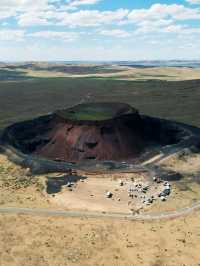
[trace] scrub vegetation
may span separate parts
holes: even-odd
[[[87,102],[122,102],[130,104],[141,111],[141,113],[149,115],[178,121],[196,126],[200,126],[199,106],[200,96],[200,80],[182,81],[163,81],[159,80],[139,81],[134,81],[104,80],[85,78],[46,78],[42,79],[16,81],[0,81],[0,105],[1,109],[0,116],[0,130],[14,122],[21,121],[28,119],[54,111],[58,109],[68,108],[85,100]]]

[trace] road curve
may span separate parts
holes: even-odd
[[[34,208],[24,208],[10,207],[6,207],[0,208],[0,214],[26,214],[44,216],[70,217],[95,218],[110,218],[114,219],[133,220],[155,220],[168,219],[172,219],[187,215],[191,213],[200,209],[200,200],[189,207],[182,208],[175,211],[165,212],[156,213],[144,214],[129,214],[121,213],[101,212],[79,211],[75,211],[69,210],[71,211],[59,210],[44,209]]]

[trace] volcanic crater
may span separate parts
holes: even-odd
[[[137,161],[144,156],[147,151],[157,148],[178,143],[188,134],[185,130],[174,123],[160,119],[150,117],[139,114],[138,110],[127,104],[112,102],[105,102],[103,103],[97,102],[95,103],[89,103],[79,104],[70,108],[56,111],[52,114],[36,118],[32,120],[18,123],[12,125],[5,130],[2,138],[2,142],[7,145],[11,146],[25,154],[29,154],[59,162],[66,162],[75,163],[85,161],[127,161],[132,162]]]

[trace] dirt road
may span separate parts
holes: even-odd
[[[200,201],[198,201],[191,206],[189,207],[179,209],[175,211],[169,212],[154,213],[144,214],[131,214],[119,213],[99,212],[79,211],[75,211],[53,210],[49,209],[29,208],[20,208],[10,207],[0,208],[0,213],[5,214],[23,214],[44,215],[50,216],[71,217],[77,217],[98,218],[109,218],[116,219],[137,220],[152,220],[171,219],[190,214],[192,212],[200,209]]]

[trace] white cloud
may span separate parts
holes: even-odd
[[[191,4],[200,4],[200,0],[185,0]]]
[[[38,31],[40,32],[36,32],[29,34],[28,35],[28,36],[38,38],[53,39],[57,40],[60,39],[66,41],[73,41],[77,39],[79,35],[78,33],[74,32],[65,32],[49,31]]]
[[[121,38],[126,38],[131,36],[132,35],[128,32],[124,30],[116,29],[112,30],[104,30],[100,31],[100,33],[101,35],[114,37]]]
[[[33,26],[42,25],[48,25],[49,23],[49,21],[45,18],[43,18],[43,13],[35,12],[31,11],[33,12],[27,12],[22,14],[17,17],[18,24],[21,26],[30,26],[35,25]]]
[[[162,28],[167,27],[165,26],[173,25],[174,21],[170,19],[160,19],[156,20],[145,20],[137,22],[138,30],[137,28],[136,33],[143,33],[154,32],[158,32],[162,30]]]
[[[105,24],[109,24],[118,23],[122,20],[125,19],[129,12],[129,10],[123,9],[119,9],[112,11],[87,10],[82,10],[70,12],[62,8],[60,9],[53,8],[46,10],[28,10],[17,15],[16,17],[17,21],[20,26],[30,26],[47,25],[51,25],[51,24],[59,26],[80,27],[90,27],[99,26]]]
[[[49,8],[49,5],[48,0],[13,0],[1,0],[1,9],[3,10],[10,9],[14,9],[15,11],[30,10],[43,10]]]
[[[168,26],[162,29],[164,32],[173,33],[180,33],[178,34],[182,33],[180,34],[184,33],[185,29],[186,31],[186,27],[181,25],[172,25]]]
[[[15,12],[11,10],[0,10],[0,20],[5,19],[11,17],[15,15]]]
[[[138,34],[144,34],[161,33],[175,33],[181,35],[189,35],[196,34],[200,33],[200,28],[188,27],[190,26],[184,25],[172,24],[166,25],[168,24],[161,26],[163,27],[156,26],[153,24],[143,23],[143,25],[136,30],[135,33]]]
[[[169,5],[165,4],[154,4],[148,9],[137,9],[132,11],[128,16],[129,20],[136,22],[144,20],[155,20],[169,18],[169,17],[176,20],[183,20],[196,19],[196,20],[200,19],[200,10],[196,8],[188,8],[182,5],[174,4]]]
[[[0,61],[6,61],[4,60],[15,61],[19,60],[22,61],[30,61],[35,60],[39,61],[78,60],[118,60],[150,60],[173,59],[200,59],[200,53],[199,49],[200,43],[197,38],[188,38],[188,36],[184,36],[180,39],[172,39],[166,38],[150,39],[147,35],[145,39],[140,36],[134,36],[136,37],[129,42],[123,42],[123,44],[118,41],[110,42],[106,44],[105,42],[99,43],[90,43],[88,46],[84,45],[80,45],[78,50],[74,43],[67,44],[63,43],[58,44],[46,42],[41,42],[37,39],[29,41],[29,39],[14,46],[12,41],[5,45],[4,43],[0,42]],[[158,44],[149,44],[149,40],[158,41]],[[193,42],[193,46],[186,45]],[[179,49],[180,44],[184,49]]]
[[[92,5],[96,4],[102,0],[74,0],[76,1],[71,1],[69,5],[71,6],[78,7],[76,6],[87,5]]]
[[[103,58],[108,59],[131,58],[147,56],[156,57],[159,52],[160,57],[174,56],[173,52],[175,47],[178,47],[180,43],[184,46],[188,41],[198,47],[199,43],[198,41],[200,32],[200,7],[177,4],[154,4],[148,8],[128,10],[123,8],[114,10],[103,10],[91,9],[86,5],[94,5],[102,0],[0,0],[0,22],[1,26],[0,35],[0,49],[2,57],[8,56],[9,57],[15,56],[20,58],[21,54],[26,54],[26,59],[35,58],[43,58],[50,59],[57,58],[64,59],[68,56],[73,59],[88,59],[88,57],[101,59]],[[200,0],[185,0],[192,4],[200,3]],[[197,56],[199,53],[197,48],[194,53],[189,53],[188,56]],[[12,54],[5,55],[4,50],[8,50],[8,45]],[[101,43],[102,49],[96,48],[100,43],[100,39],[105,40]],[[156,44],[159,48],[152,51],[152,45]],[[18,29],[8,30],[8,27],[16,28],[16,21],[18,25]],[[33,32],[28,29],[33,26],[36,26]],[[20,30],[20,27],[27,27],[26,31]],[[79,40],[74,44],[65,42]],[[75,30],[69,28],[75,27],[79,28]],[[39,30],[37,26],[43,26]],[[195,20],[194,25],[191,20]],[[8,41],[5,46],[4,41]],[[32,44],[37,44],[32,48]],[[8,20],[9,16],[13,19]],[[116,47],[121,45],[122,48]],[[117,43],[115,38],[118,38]]]
[[[28,25],[31,23],[27,22],[26,24],[26,21],[35,21],[36,25],[43,24],[44,24],[44,20],[43,19],[38,17],[37,13],[40,12],[46,12],[49,10],[54,10],[55,12],[55,6],[51,5],[52,1],[46,0],[0,0],[0,9],[1,7],[0,14],[0,19],[10,18],[11,17],[15,17],[20,14],[19,20],[20,19],[23,21],[19,23],[21,24]]]
[[[187,24],[176,24],[180,21],[195,20],[200,20],[200,9],[196,8],[188,8],[182,5],[172,4],[173,5],[161,4],[154,4],[148,9],[141,9],[133,10],[128,16],[129,21],[136,25],[135,34],[160,33],[172,33],[187,34],[191,34],[198,31],[198,29],[187,26]]]
[[[46,25],[50,24],[47,18],[44,17],[44,13],[42,12],[38,12],[30,11],[32,12],[27,12],[22,14],[17,17],[17,21],[19,25],[24,27],[25,26],[31,26]]]
[[[165,4],[155,4],[147,9],[135,9],[131,11],[126,9],[121,9],[110,11],[88,10],[84,10],[72,11],[73,9],[83,5],[92,5],[97,3],[102,0],[65,0],[65,2],[58,0],[0,0],[1,4],[0,19],[5,19],[9,17],[16,17],[19,25],[27,27],[29,26],[48,25],[52,24],[57,25],[65,25],[71,27],[93,27],[108,24],[117,24],[123,25],[132,23],[139,27],[138,31],[144,32],[156,28],[163,27],[165,23],[172,23],[172,21],[178,21],[195,19],[196,20],[200,20],[200,8],[189,8],[182,5],[174,4],[169,5]],[[197,3],[199,0],[188,0],[188,1]]]
[[[125,18],[127,15],[129,11],[125,9],[117,9],[119,10],[111,11],[103,11],[103,12],[96,10],[81,10],[76,12],[70,13],[64,13],[59,15],[60,16],[64,17],[61,19],[60,24],[65,25],[72,26],[70,27],[83,26],[87,27],[92,26],[98,26],[104,24],[111,24],[119,21]]]
[[[188,27],[189,26],[173,25],[168,27],[167,27],[164,29],[166,33],[167,32],[178,33],[178,34],[183,35],[199,34],[200,32],[200,28]]]
[[[123,25],[132,23],[139,27],[141,32],[145,32],[145,28],[153,28],[158,27],[160,23],[164,24],[173,21],[180,21],[193,19],[198,20],[200,19],[200,8],[189,8],[182,5],[174,4],[169,5],[165,4],[155,4],[147,9],[135,9],[131,11],[126,9],[119,9],[111,11],[89,10],[74,10],[72,9],[82,5],[94,4],[102,0],[79,0],[69,1],[65,0],[66,5],[60,0],[1,0],[0,20],[12,16],[16,16],[19,25],[22,26],[51,25],[49,24],[60,25],[65,25],[71,27],[93,27],[103,25],[112,24]],[[144,25],[145,23],[150,25]]]
[[[22,30],[0,30],[0,41],[15,41],[13,42],[19,41],[23,41],[25,36],[25,32]]]

